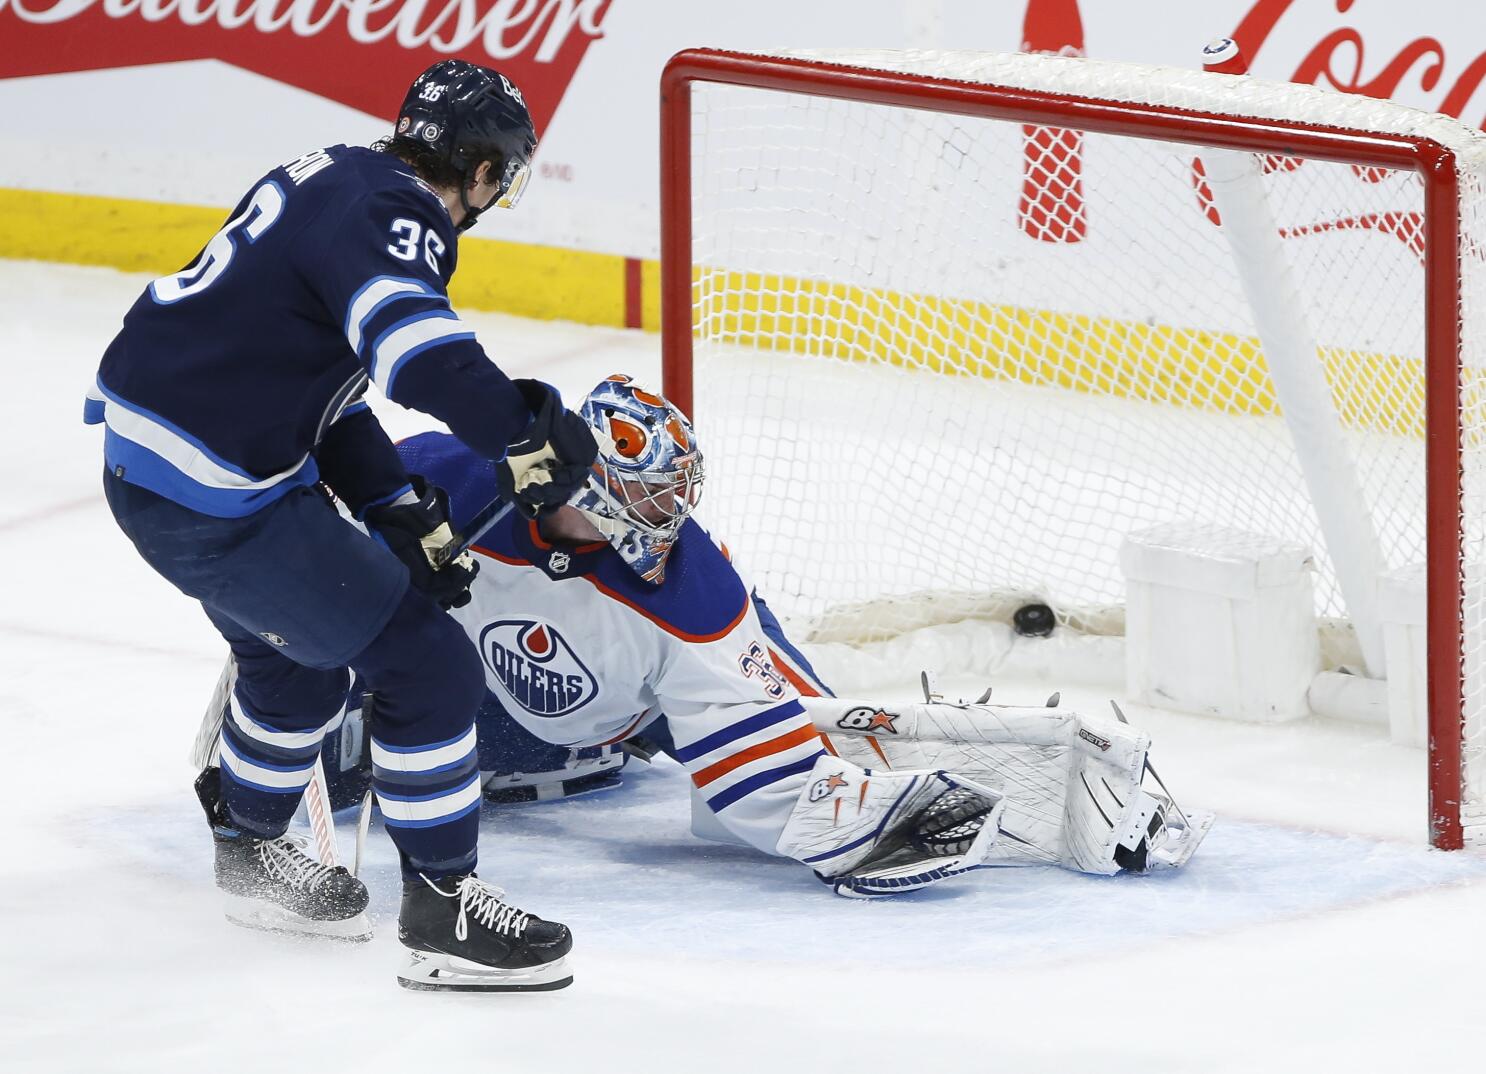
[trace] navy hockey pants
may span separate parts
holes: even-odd
[[[475,866],[480,791],[474,717],[484,695],[483,671],[477,652],[457,623],[409,583],[407,569],[393,554],[340,517],[324,496],[312,489],[298,488],[251,516],[228,520],[198,513],[105,472],[105,492],[114,517],[148,564],[185,594],[198,600],[234,653],[239,673],[225,718],[221,746],[222,794],[232,823],[263,838],[282,834],[297,808],[325,734],[335,723],[346,695],[349,665],[376,697],[370,729],[374,784],[387,828],[400,852],[405,876],[441,876],[470,871]]]

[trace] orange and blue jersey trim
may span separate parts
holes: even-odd
[[[813,726],[798,699],[793,699],[741,720],[689,744],[676,746],[674,756],[690,769],[692,781],[699,790],[713,790],[705,804],[717,813],[756,791],[809,771],[823,753]],[[784,730],[759,739],[784,724]]]
[[[813,753],[787,764],[757,773],[732,785],[720,793],[706,800],[707,807],[714,813],[718,813],[756,791],[794,776],[807,773],[813,769],[818,759],[826,754],[817,748]]]
[[[688,764],[741,739],[765,729],[787,721],[796,721],[804,715],[804,709],[798,700],[792,699],[779,705],[739,721],[727,727],[706,736],[689,745],[677,745],[674,756],[684,764]]]
[[[834,697],[833,693],[820,679],[806,657],[787,637],[779,621],[763,598],[755,590],[750,595],[762,628],[769,643],[773,662],[800,694],[809,697],[821,696]]]
[[[789,750],[814,739],[816,735],[813,725],[807,725],[793,729],[773,738],[726,757],[692,774],[693,783],[700,789],[748,763]]]
[[[560,575],[550,568],[551,553],[560,550],[540,537],[533,522],[514,514],[494,525],[472,551],[511,566],[533,567],[560,583],[582,579],[607,598],[624,605],[666,632],[688,643],[707,643],[726,637],[746,619],[750,598],[737,574],[700,527],[690,520],[683,526],[671,555],[665,584],[659,586],[643,581],[606,542],[560,548],[571,556]]]

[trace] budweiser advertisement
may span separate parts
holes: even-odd
[[[540,130],[546,127],[590,44],[602,35],[611,0],[0,0],[0,77],[42,75],[213,58],[385,118],[395,110],[402,88],[431,62],[450,57],[497,67],[520,85]]]

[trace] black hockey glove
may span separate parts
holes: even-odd
[[[556,390],[542,382],[528,379],[514,381],[534,415],[534,420],[519,439],[510,444],[506,459],[496,467],[497,482],[503,497],[531,517],[564,504],[582,485],[597,454],[597,444],[591,430],[581,416],[564,408]]]
[[[459,551],[459,540],[449,522],[447,497],[444,490],[427,484],[422,477],[414,475],[410,478],[417,502],[376,506],[365,510],[364,522],[409,569],[413,585],[428,595],[444,608],[458,608],[470,603],[469,588],[478,571],[478,565],[468,553]]]

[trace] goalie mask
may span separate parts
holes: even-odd
[[[592,429],[600,448],[585,486],[569,501],[601,532],[622,557],[644,580],[657,584],[663,582],[666,559],[685,520],[698,502],[704,477],[702,457],[687,417],[658,393],[648,391],[624,375],[614,375],[599,384],[585,399],[580,412]]]

